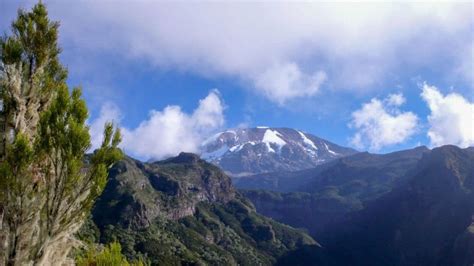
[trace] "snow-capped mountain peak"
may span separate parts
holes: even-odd
[[[219,166],[232,175],[239,175],[286,170],[299,170],[312,167],[331,160],[357,152],[351,149],[342,147],[313,135],[296,130],[287,128],[273,128],[260,126],[255,128],[242,128],[229,130],[218,133],[203,142],[202,147],[201,157]]]

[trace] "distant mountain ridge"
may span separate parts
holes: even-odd
[[[302,265],[448,265],[473,266],[474,259],[474,149],[470,148],[463,149],[450,145],[430,149],[423,147],[381,155],[362,153],[336,160],[307,178],[302,179],[296,174],[291,177],[304,182],[292,192],[286,193],[258,190],[240,191],[254,203],[258,212],[295,227],[305,227],[323,246],[326,260],[321,264],[315,249],[304,248],[286,256],[278,264],[287,265],[299,261]],[[266,175],[267,181],[261,182],[262,176],[251,177],[246,184],[280,188],[279,181],[289,182],[277,174],[275,182],[271,182],[270,175]],[[313,171],[303,171],[298,174],[307,174]]]
[[[218,133],[203,142],[201,150],[201,157],[206,160],[218,166],[232,176],[243,176],[247,175],[280,171],[296,171],[311,168],[334,159],[357,153],[354,149],[343,147],[326,140],[305,132],[289,128],[255,127],[257,128],[244,128],[232,129]]]
[[[368,205],[366,209],[349,215],[343,222],[333,224],[331,229],[320,235],[324,240],[325,246],[330,253],[341,260],[340,264],[351,265],[455,265],[470,266],[474,264],[474,194],[474,153],[472,149],[462,149],[455,146],[449,145],[433,149],[430,153],[425,153],[407,182]]]
[[[297,171],[283,171],[259,174],[247,176],[234,180],[234,185],[240,189],[260,189],[281,192],[312,192],[313,188],[321,188],[326,186],[339,185],[346,182],[350,182],[360,178],[377,175],[375,181],[379,180],[385,183],[393,181],[408,169],[414,166],[424,153],[429,151],[428,147],[422,146],[411,149],[398,151],[385,154],[375,154],[367,152],[362,152],[333,160],[327,163],[319,165],[313,168]]]
[[[276,220],[299,228],[304,227],[314,236],[326,230],[327,226],[342,218],[345,214],[364,208],[367,203],[376,199],[406,182],[410,176],[409,172],[413,171],[424,154],[431,151],[423,146],[412,149],[394,152],[387,154],[372,154],[364,152],[338,159],[311,169],[289,173],[285,172],[272,173],[243,177],[234,182],[236,187],[249,190],[242,191],[254,204],[259,212]]]

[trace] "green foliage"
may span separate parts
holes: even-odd
[[[98,243],[100,238],[100,231],[99,229],[92,219],[92,215],[89,215],[82,226],[80,230],[76,233],[77,238],[86,244],[89,244]]]
[[[57,43],[59,23],[50,21],[48,17],[48,13],[45,5],[41,3],[37,3],[30,12],[23,10],[19,10],[17,19],[12,24],[12,35],[4,38],[0,40],[0,59],[5,65],[20,64],[24,65],[32,75],[35,68],[44,66],[46,80],[58,82],[66,79],[67,73],[64,67],[60,64],[58,56],[61,51]],[[48,89],[54,89],[51,82],[43,85]]]
[[[4,213],[6,217],[15,213],[15,209],[21,208],[22,200],[15,199],[14,195],[22,194],[27,197],[31,197],[31,181],[33,178],[32,173],[29,169],[29,166],[34,158],[34,151],[25,135],[19,134],[11,145],[7,146],[7,155],[4,160],[0,162],[0,173],[2,178],[0,178],[0,203],[9,203],[10,208],[5,208]],[[0,204],[0,206],[4,206],[7,204]],[[14,211],[10,212],[11,208]]]
[[[74,243],[70,240],[87,216],[95,200],[102,192],[106,183],[108,169],[123,156],[118,146],[121,140],[120,132],[111,123],[105,124],[103,144],[91,156],[85,157],[85,153],[90,149],[90,141],[89,130],[85,123],[88,116],[87,104],[81,97],[81,90],[77,88],[70,90],[66,84],[67,70],[59,63],[58,29],[59,23],[50,21],[45,5],[39,3],[30,11],[19,10],[17,19],[12,23],[12,35],[0,38],[0,94],[4,107],[1,117],[0,145],[5,145],[0,151],[0,206],[2,221],[0,229],[0,239],[6,239],[6,247],[0,250],[0,264],[61,264],[63,258],[54,254],[66,254]]]
[[[303,232],[276,222],[258,214],[249,200],[234,191],[229,177],[217,168],[200,159],[195,155],[186,154],[160,162],[144,163],[126,157],[111,168],[106,189],[94,206],[93,217],[100,231],[100,243],[120,242],[123,248],[123,253],[129,260],[145,257],[154,265],[270,265],[280,256],[289,251],[304,245],[316,245],[315,241]]]
[[[89,248],[89,249],[85,254],[81,255],[76,258],[76,264],[79,266],[143,266],[148,265],[144,261],[140,259],[136,261],[128,262],[125,256],[121,252],[121,245],[117,242],[112,242],[105,247],[102,251],[97,251],[97,249],[93,247]]]
[[[253,210],[242,204],[240,200],[236,200],[228,204],[215,204],[202,203],[198,205],[195,215],[186,217],[176,221],[158,218],[148,228],[138,229],[125,228],[120,225],[109,225],[101,230],[101,240],[106,243],[117,241],[124,247],[123,252],[128,259],[136,259],[144,257],[154,265],[181,265],[185,264],[200,265],[268,265],[273,263],[277,257],[281,256],[287,252],[304,245],[315,245],[314,241],[303,232],[278,223],[259,215]]]
[[[4,165],[2,168],[4,172],[6,178],[13,177],[18,177],[23,174],[30,164],[33,158],[34,152],[27,138],[22,134],[18,134],[12,144],[8,146],[7,155],[5,159],[2,163]]]

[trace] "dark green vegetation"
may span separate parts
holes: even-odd
[[[97,265],[110,266],[114,265],[127,266],[143,266],[147,264],[140,260],[134,261],[130,263],[126,258],[121,252],[121,245],[116,242],[112,242],[99,251],[93,247],[90,247],[86,253],[77,256],[76,263],[77,266],[88,266]]]
[[[473,245],[474,241],[473,225],[474,209],[474,148],[463,149],[453,146],[445,146],[428,151],[424,149],[417,161],[414,150],[408,152],[415,161],[408,163],[406,151],[382,156],[358,155],[340,160],[338,167],[325,169],[327,175],[318,176],[309,185],[303,186],[307,192],[285,194],[265,192],[245,192],[256,204],[258,210],[294,226],[303,226],[311,229],[323,247],[325,258],[322,262],[335,265],[472,265],[474,261]],[[287,254],[280,262],[301,261],[302,257],[309,262],[304,265],[321,265],[320,257],[310,248],[307,247]],[[346,177],[350,181],[354,178],[360,185],[347,185],[353,182],[341,182]],[[328,185],[334,183],[334,187],[329,194],[322,184]],[[331,216],[331,212],[339,212],[341,215]],[[320,199],[327,195],[326,203]],[[332,217],[330,223],[324,220]]]
[[[234,190],[229,177],[216,167],[200,159],[196,155],[182,153],[177,157],[154,163],[142,163],[127,157],[111,169],[108,183],[104,192],[97,202],[93,212],[93,219],[96,225],[90,223],[83,229],[82,238],[99,239],[103,244],[116,240],[121,243],[124,253],[130,260],[142,257],[157,265],[205,264],[220,265],[269,265],[275,263],[279,257],[306,245],[312,246],[317,249],[318,245],[313,239],[301,231],[279,223],[256,213],[253,204]]]
[[[66,82],[68,70],[59,62],[58,29],[60,24],[49,20],[46,8],[41,2],[33,7],[31,11],[19,10],[17,19],[12,23],[11,33],[0,38],[0,224],[0,265],[61,265],[66,262],[69,251],[77,242],[74,235],[90,212],[95,199],[99,196],[106,183],[108,170],[122,155],[118,145],[121,140],[120,131],[115,131],[110,123],[105,126],[103,144],[90,157],[85,168],[85,153],[90,147],[90,137],[86,123],[88,111],[79,88],[70,89]]]

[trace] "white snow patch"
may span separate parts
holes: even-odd
[[[317,155],[318,147],[314,144],[315,143],[305,136],[305,134],[299,131],[298,132],[301,137],[303,141],[302,147],[309,155],[313,157],[317,157]]]
[[[331,154],[334,155],[339,155],[339,154],[329,149],[328,145],[327,144],[323,142],[324,145],[326,150]]]
[[[270,127],[266,126],[258,126],[255,128],[260,129],[267,129]]]
[[[232,147],[228,150],[231,152],[233,152],[240,151],[242,149],[242,145],[236,145]]]
[[[237,152],[241,150],[246,144],[255,145],[256,143],[252,141],[248,142],[242,144],[236,145],[230,148],[229,151],[232,152]]]
[[[312,141],[308,138],[307,138],[305,134],[299,131],[298,132],[300,135],[304,143],[308,146],[315,150],[317,150],[318,149],[316,145],[315,145],[313,141]]]
[[[268,143],[265,143],[269,152],[271,152],[275,153],[275,150],[271,147],[270,143],[266,142]]]
[[[275,151],[271,146],[270,144],[272,143],[277,145],[279,150],[281,150],[282,147],[287,144],[281,137],[283,136],[278,132],[273,130],[267,129],[265,132],[264,137],[263,135],[262,143],[265,143],[267,147],[270,152],[275,152]]]

